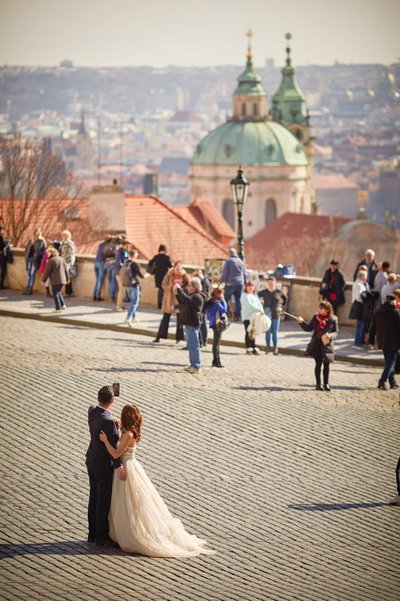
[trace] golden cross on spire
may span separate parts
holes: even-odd
[[[251,29],[248,29],[246,35],[248,38],[248,46],[247,59],[250,60],[251,60],[253,56],[252,52],[251,41],[252,36],[253,38],[253,33]]]

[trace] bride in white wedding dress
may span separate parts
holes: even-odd
[[[173,517],[156,489],[135,457],[136,446],[140,442],[142,422],[142,416],[139,408],[134,405],[125,405],[122,410],[121,417],[121,425],[122,433],[117,450],[110,444],[105,433],[101,432],[100,439],[106,446],[109,453],[114,459],[121,457],[126,471],[127,478],[125,482],[118,478],[115,469],[113,482],[111,506],[109,516],[110,537],[119,544],[120,548],[127,552],[140,554],[153,557],[188,557],[198,555],[202,553],[210,554],[214,552],[204,548],[205,541],[187,533],[181,521]]]

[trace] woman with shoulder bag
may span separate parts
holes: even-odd
[[[224,297],[224,292],[223,288],[214,288],[211,293],[211,300],[207,303],[206,314],[209,320],[211,329],[213,330],[213,347],[212,345],[213,357],[212,366],[215,367],[222,368],[223,367],[220,360],[220,343],[223,331],[228,327],[229,323],[226,315],[228,307]]]
[[[62,240],[60,248],[60,254],[63,258],[67,266],[69,274],[69,282],[66,284],[65,291],[67,297],[74,297],[72,285],[71,278],[76,277],[77,273],[75,250],[75,245],[72,239],[71,231],[65,229],[61,234],[61,238]]]
[[[333,312],[333,308],[330,302],[322,300],[319,304],[319,311],[314,315],[308,324],[302,317],[296,318],[303,330],[313,332],[311,340],[307,347],[305,354],[314,358],[315,364],[316,390],[323,391],[330,391],[329,380],[329,367],[334,359],[334,346],[333,342],[338,334],[338,321]],[[323,387],[321,384],[321,368],[323,364]]]

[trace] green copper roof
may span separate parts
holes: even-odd
[[[262,84],[262,79],[253,68],[253,64],[251,58],[248,58],[245,70],[237,77],[238,85],[235,91],[234,90],[234,95],[266,95],[265,91]]]
[[[291,165],[295,166],[308,164],[302,145],[291,132],[279,124],[271,121],[253,122],[242,122],[228,121],[210,132],[198,145],[192,163],[194,165]]]
[[[308,123],[308,112],[305,97],[297,82],[294,68],[291,63],[290,54],[290,48],[286,49],[288,55],[286,60],[286,64],[282,71],[283,75],[279,89],[272,98],[272,106],[271,113],[274,120],[285,125],[289,125],[292,123]]]

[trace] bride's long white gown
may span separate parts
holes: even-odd
[[[156,489],[135,457],[136,447],[126,449],[121,457],[126,471],[126,481],[120,481],[115,470],[114,474],[111,507],[109,515],[110,535],[113,540],[117,542],[123,551],[154,557],[187,557],[213,552],[204,548],[205,541],[187,533],[181,521],[173,517]]]

